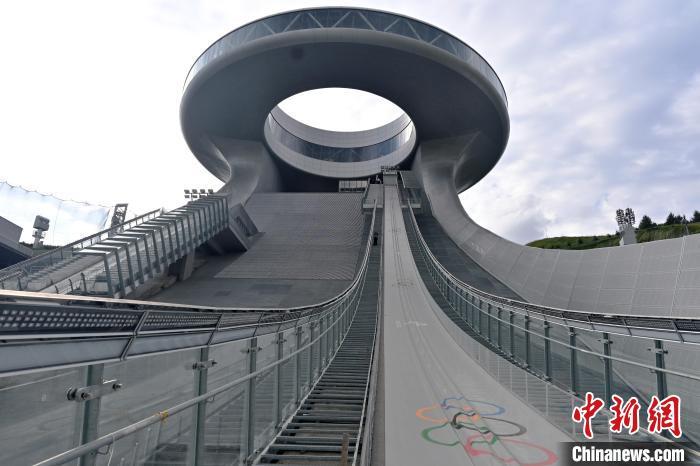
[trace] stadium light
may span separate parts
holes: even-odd
[[[184,198],[189,201],[192,200],[192,201],[206,197],[206,196],[214,194],[214,190],[210,188],[193,188],[191,189],[184,189]]]

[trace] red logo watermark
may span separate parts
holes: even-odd
[[[681,437],[682,433],[680,418],[680,409],[681,399],[676,395],[670,395],[662,399],[653,395],[646,411],[647,417],[647,431],[660,434],[667,430],[675,439]],[[634,434],[640,430],[640,415],[641,405],[637,397],[630,397],[626,402],[619,395],[612,395],[612,402],[610,409],[614,416],[608,422],[611,433],[621,433],[623,428],[627,430],[629,434]],[[583,423],[583,435],[589,439],[593,439],[592,421],[605,404],[603,400],[594,396],[592,392],[586,392],[583,406],[576,406],[572,413],[572,420],[577,423]]]

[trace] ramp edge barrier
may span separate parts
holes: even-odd
[[[412,209],[406,208],[406,222],[416,240],[419,257],[427,267],[430,277],[454,315],[449,317],[450,322],[463,323],[471,332],[459,331],[455,338],[468,338],[477,362],[500,381],[500,370],[509,371],[509,383],[503,384],[523,400],[532,405],[532,394],[528,394],[528,382],[544,390],[546,395],[553,391],[570,400],[571,409],[583,404],[580,372],[586,367],[580,361],[584,355],[599,361],[602,374],[601,391],[595,394],[606,400],[606,405],[610,406],[615,381],[620,381],[620,365],[623,364],[647,371],[650,375],[643,388],[662,399],[669,394],[668,379],[673,377],[677,388],[683,388],[683,381],[694,383],[700,382],[700,375],[681,370],[667,369],[663,341],[689,344],[683,346],[697,351],[696,340],[687,338],[687,332],[656,332],[658,325],[648,328],[637,326],[631,329],[627,324],[627,319],[655,320],[664,318],[649,318],[642,316],[618,316],[618,325],[612,326],[607,324],[601,328],[596,322],[599,314],[548,308],[497,297],[479,290],[459,280],[440,264],[422,237]],[[647,364],[613,355],[611,334],[621,335],[651,345],[653,363]],[[569,377],[553,377],[551,344],[566,351],[570,370]],[[687,450],[700,459],[699,447],[700,429],[687,423],[681,440],[693,442],[695,449]],[[592,332],[601,337],[599,342],[603,348],[603,352],[592,350],[575,337],[582,331]],[[537,368],[532,357],[533,341],[541,342],[544,361]],[[570,435],[581,436],[581,432],[571,420],[569,411],[565,419],[568,429],[563,429],[560,422],[555,424]],[[524,394],[514,390],[513,371],[520,371],[525,389]],[[555,325],[564,329],[569,341],[563,341],[554,337],[550,331]],[[523,351],[515,347],[515,331],[523,336],[526,347]],[[697,417],[698,406],[693,406],[692,410],[683,411],[686,422]],[[654,440],[668,441],[673,439],[645,431]],[[575,317],[557,318],[556,312],[572,313]],[[665,318],[673,322],[697,321],[693,319]],[[639,400],[645,410],[649,402],[643,398]],[[685,399],[692,400],[692,392],[687,392]],[[672,336],[680,334],[686,337],[677,339]],[[492,374],[494,364],[499,374]],[[544,400],[545,406],[549,410],[549,400]],[[609,420],[613,414],[605,409]],[[552,420],[547,411],[545,418]],[[626,440],[639,440],[638,436]]]
[[[362,262],[356,276],[343,292],[332,298],[315,304],[289,308],[228,308],[184,305],[143,301],[0,290],[0,376],[86,364],[125,360],[129,357],[189,348],[209,346],[279,331],[307,321],[313,316],[332,306],[340,304],[350,296],[358,285],[367,266],[372,240],[371,233],[366,240]],[[105,342],[113,343],[114,348],[106,355]],[[374,227],[376,213],[374,208],[370,225],[370,232]],[[100,351],[94,352],[88,350],[100,347]],[[100,354],[91,359],[88,354]],[[189,334],[189,339],[179,338]]]
[[[62,464],[80,458],[82,464],[95,464],[99,454],[120,455],[126,450],[139,455],[138,461],[146,461],[170,445],[186,443],[189,461],[207,453],[203,440],[207,417],[207,404],[226,393],[232,393],[235,388],[241,389],[247,406],[241,423],[248,428],[241,436],[241,457],[230,461],[249,464],[260,451],[266,440],[273,436],[283,423],[283,419],[279,418],[260,435],[256,409],[267,409],[262,405],[256,404],[256,388],[264,385],[273,377],[275,388],[273,392],[275,410],[281,417],[290,405],[297,405],[312,388],[342,343],[358,308],[367,271],[373,236],[368,235],[362,263],[355,278],[345,291],[336,297],[316,305],[289,309],[256,310],[244,309],[239,311],[255,314],[257,324],[243,327],[253,329],[252,333],[224,340],[217,339],[217,332],[226,332],[220,325],[222,318],[238,314],[235,310],[209,308],[194,314],[206,316],[215,315],[219,316],[217,325],[210,331],[204,344],[189,347],[200,348],[198,359],[191,365],[195,374],[195,396],[106,434],[98,436],[100,404],[83,403],[84,407],[76,412],[76,426],[83,418],[81,444],[36,463],[40,458],[21,462],[40,464]],[[216,362],[210,357],[209,348],[238,348],[244,345],[247,350],[247,374],[207,391],[208,372]],[[129,309],[151,315],[161,307],[174,314],[187,313],[188,306],[120,300],[95,300],[83,297],[74,301],[82,303],[94,301],[106,306],[116,306],[121,313]],[[260,337],[278,350],[276,360],[260,368],[256,367],[256,353],[265,349],[258,346]],[[172,418],[177,416],[186,423],[193,422],[175,439],[161,436],[161,427],[173,423]],[[29,300],[36,295],[40,302],[58,302],[71,306],[71,297],[13,292],[9,296]],[[290,397],[287,390],[282,390],[283,376],[290,367],[294,365],[294,395]],[[158,441],[139,444],[140,436],[150,436],[151,428],[156,429]],[[286,337],[293,334],[298,337],[299,344],[291,347],[285,345]],[[99,373],[106,370],[106,364],[92,363],[88,368]],[[146,317],[140,317],[139,330],[132,337],[142,334]],[[173,350],[168,350],[151,354],[157,357],[167,357]],[[303,346],[301,336],[306,331],[310,332],[311,337]],[[184,338],[186,329],[174,329],[174,335]],[[130,446],[118,440],[128,438],[136,444]],[[301,363],[308,372],[308,379],[301,375]],[[155,332],[161,336],[167,334],[166,329]],[[374,229],[375,208],[370,225]],[[114,412],[107,411],[103,416],[114,416]],[[85,419],[93,419],[92,425],[87,424]],[[99,451],[106,446],[107,452]],[[318,326],[321,332],[313,331]],[[284,347],[291,351],[285,354]],[[32,452],[21,452],[27,456]],[[72,403],[66,400],[58,403]],[[215,417],[218,411],[210,414]]]
[[[102,447],[111,445],[120,440],[144,429],[154,424],[162,422],[198,404],[206,402],[217,395],[232,389],[261,375],[289,360],[320,342],[322,338],[332,331],[333,327],[329,327],[304,346],[266,366],[198,396],[164,410],[158,412],[139,421],[100,437],[96,439],[55,456],[39,462],[35,466],[49,466],[60,465],[82,457],[92,452],[96,452]],[[345,318],[350,309],[348,308],[332,323],[337,324]],[[334,352],[339,348],[335,347]]]

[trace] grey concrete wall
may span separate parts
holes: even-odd
[[[277,104],[290,96],[306,90],[328,87],[343,87],[364,90],[390,100],[404,110],[414,124],[418,138],[431,139],[481,131],[494,141],[492,151],[481,154],[457,172],[459,188],[464,189],[485,175],[498,161],[508,139],[509,125],[504,91],[490,66],[474,51],[462,43],[457,49],[439,47],[440,41],[424,41],[410,35],[358,28],[332,26],[321,28],[307,29],[273,33],[242,43],[222,38],[199,59],[188,81],[181,104],[181,124],[187,144],[205,167],[224,182],[228,182],[231,172],[224,156],[212,146],[215,138],[223,136],[236,140],[265,141],[266,119]],[[302,175],[314,174],[318,177],[358,177],[368,175],[360,170],[364,162],[334,166],[319,160],[298,160],[282,148],[275,147],[273,139],[269,144],[276,154],[288,155],[285,164],[297,167]],[[336,134],[331,138],[342,145],[364,140],[374,132],[370,131],[346,135]],[[301,131],[302,125],[297,123],[293,129],[306,133],[310,141],[326,140],[329,135],[318,130]],[[409,154],[382,162],[381,164],[395,164]],[[446,32],[436,31],[445,40],[453,41]],[[313,170],[315,164],[330,170]]]
[[[412,130],[409,140],[390,153],[371,160],[350,162],[337,162],[316,159],[295,151],[285,146],[274,133],[279,129],[272,126],[276,124],[274,120],[268,119],[265,125],[265,137],[269,146],[276,156],[291,166],[303,172],[321,177],[342,179],[347,178],[365,178],[380,173],[382,166],[394,166],[398,165],[409,157],[415,146],[416,140],[416,131]],[[356,134],[352,132],[348,134]]]
[[[3,242],[10,244],[19,242],[22,231],[21,227],[6,219],[0,216],[0,240],[4,240]]]
[[[218,193],[228,195],[228,205],[233,206],[240,203],[244,205],[254,192],[275,192],[282,191],[282,183],[279,171],[267,149],[261,142],[248,140],[211,136],[212,153],[218,153],[230,169],[230,179]]]
[[[313,127],[296,120],[287,114],[278,107],[274,107],[270,113],[279,124],[288,131],[306,141],[320,145],[326,146],[348,148],[353,148],[373,145],[389,139],[401,132],[407,125],[411,123],[410,118],[405,113],[396,119],[382,126],[368,130],[354,131],[335,131],[325,130]]]
[[[414,166],[429,201],[432,213],[455,243],[481,266],[530,302],[560,308],[598,312],[666,316],[698,316],[700,312],[700,235],[625,246],[582,251],[548,250],[523,246],[504,239],[474,222],[463,209],[454,185],[455,173],[459,160],[476,158],[490,143],[482,134],[476,134],[469,138],[463,137],[422,142],[417,151]]]

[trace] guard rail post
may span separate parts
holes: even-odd
[[[94,440],[98,437],[99,417],[101,398],[96,397],[82,402],[83,404],[83,411],[80,443],[84,444]],[[104,364],[94,364],[87,367],[86,384],[87,387],[99,385],[103,382]],[[95,466],[98,452],[93,451],[81,457],[79,463],[80,466]],[[76,402],[81,402],[77,399]]]
[[[343,313],[344,311],[343,324],[343,334],[346,333],[350,323],[350,314],[349,310],[350,306],[350,302],[346,301],[343,305],[344,308]]]
[[[338,334],[339,336],[338,327],[338,319],[339,315],[337,306],[334,306],[332,313],[332,326],[331,330],[332,336],[332,350],[334,353],[338,345]]]
[[[545,380],[549,382],[552,378],[551,343],[549,338],[550,336],[550,325],[546,320],[543,323],[544,349],[544,362]]]
[[[667,397],[668,393],[667,384],[667,376],[665,372],[665,355],[669,352],[663,348],[663,342],[660,340],[654,340],[655,365],[660,370],[656,370],[657,395],[660,400],[662,400]],[[668,438],[672,439],[671,435],[666,429],[661,434]]]
[[[491,344],[492,342],[492,323],[491,304],[487,302],[487,310],[486,308],[487,316],[486,314],[487,322],[487,339]]]
[[[655,364],[659,370],[656,371],[657,387],[657,395],[660,400],[666,398],[668,394],[667,385],[667,380],[665,370],[665,355],[669,352],[663,348],[663,342],[660,340],[654,340]]]
[[[326,345],[327,341],[325,332],[326,326],[326,316],[321,316],[318,321],[319,325],[319,331],[320,339],[318,344],[319,346],[319,368],[325,364],[325,360],[327,356],[327,350]]]
[[[206,408],[207,400],[198,403],[193,411],[192,447],[189,451],[188,458],[188,465],[196,465],[200,464],[203,457],[203,452],[205,445],[206,415]],[[209,347],[200,348],[199,355],[199,360],[194,363],[192,367],[194,374],[194,396],[200,396],[208,391],[208,368],[216,362],[209,360]]]
[[[608,406],[611,402],[613,380],[612,379],[613,374],[612,372],[611,347],[612,341],[611,341],[608,333],[603,333],[601,341],[603,344],[603,351],[604,357],[603,361],[604,367],[604,385],[605,401]]]
[[[309,387],[313,386],[314,381],[315,369],[314,359],[316,343],[313,343],[316,336],[316,322],[312,320],[309,324],[310,337],[309,341],[312,342],[309,347]]]
[[[502,350],[502,316],[502,309],[499,307],[496,308],[497,326],[497,346],[499,350]]]
[[[103,254],[103,261],[105,274],[105,278],[107,282],[108,293],[110,297],[115,297],[115,292],[111,274],[109,266],[108,258],[107,254]],[[85,275],[81,273],[82,278],[86,294],[88,292],[87,285],[85,278]]]
[[[120,261],[119,256],[119,252],[117,248],[113,251],[114,253],[117,272],[120,288],[119,292],[121,293],[121,297],[126,297],[126,284],[124,279]]]
[[[574,327],[569,327],[569,335],[570,357],[570,390],[572,395],[577,396],[578,394],[577,366],[576,333]]]
[[[332,334],[332,320],[333,312],[329,311],[326,315],[325,320],[326,322],[325,327],[327,331],[325,338],[325,347],[326,361],[329,361],[331,356],[333,347]]]
[[[525,367],[530,369],[531,363],[531,347],[530,349],[531,341],[529,328],[530,326],[530,320],[529,316],[525,315],[524,318],[524,327],[525,349],[525,353],[524,357],[525,361]]]
[[[254,434],[255,422],[255,401],[256,377],[251,377],[245,384],[243,428],[243,440],[241,444],[243,452],[242,458],[247,462],[252,458],[255,452],[255,438]],[[247,354],[247,368],[248,374],[254,373],[257,369],[257,353],[258,349],[257,342],[257,337],[254,337],[249,340],[246,350]]]
[[[283,397],[282,370],[282,363],[275,365],[274,372],[275,389],[273,393],[273,406],[275,414],[275,424],[276,428],[279,428],[282,422],[282,401]],[[276,357],[278,361],[282,360],[284,356],[284,344],[286,340],[283,331],[277,332],[276,345]]]
[[[509,354],[511,358],[515,358],[515,339],[514,318],[514,312],[509,310]]]
[[[301,351],[298,351],[301,348],[302,344],[303,330],[302,326],[297,326],[294,333],[296,344],[295,350],[299,352],[297,352],[294,358],[295,362],[295,405],[299,407],[301,400],[301,382],[302,366]]]

